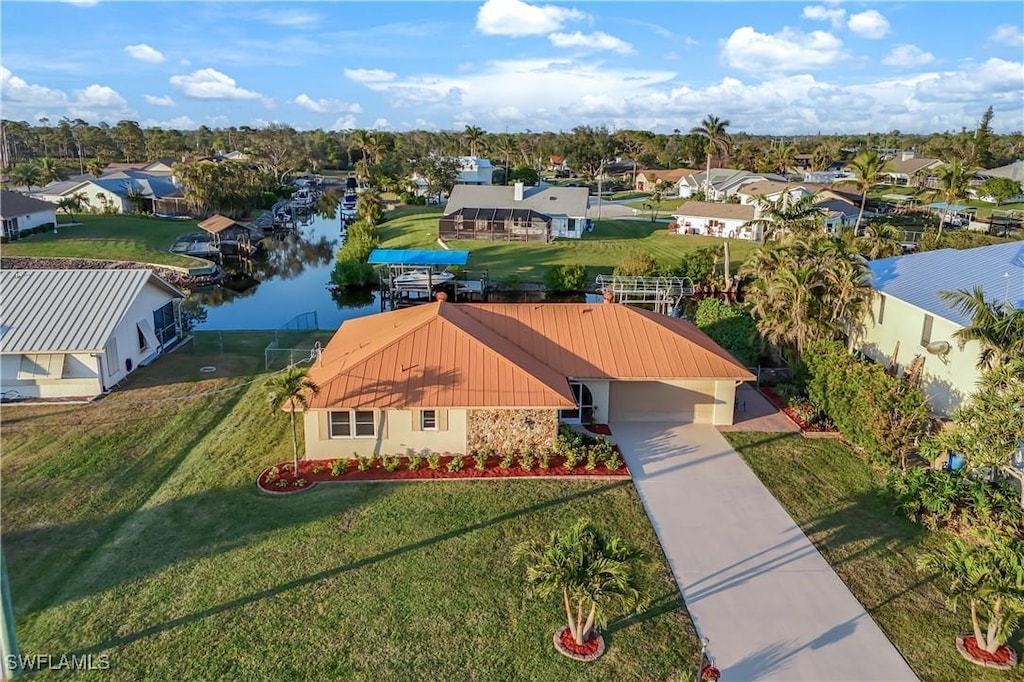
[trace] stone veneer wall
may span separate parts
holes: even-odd
[[[557,436],[558,426],[557,411],[548,409],[494,409],[492,410],[468,410],[466,432],[468,453],[492,451],[501,454],[512,451],[540,450],[553,447]]]

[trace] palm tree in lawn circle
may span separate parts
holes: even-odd
[[[961,348],[969,341],[977,341],[982,349],[977,362],[978,369],[988,371],[1000,366],[1011,359],[1024,357],[1024,310],[1015,308],[1007,302],[997,303],[987,301],[981,286],[975,286],[973,290],[940,291],[939,295],[941,299],[972,319],[970,324],[956,331],[953,335],[958,341]]]
[[[310,396],[316,395],[319,391],[319,387],[306,376],[306,370],[293,366],[271,378],[267,385],[268,399],[274,410],[279,410],[287,406],[290,415],[293,447],[293,475],[298,476],[298,443],[295,413],[298,408],[304,409],[308,408]]]
[[[705,151],[707,156],[706,167],[705,196],[709,201],[711,159],[713,155],[720,155],[726,153],[730,146],[730,138],[725,129],[730,125],[730,121],[720,119],[710,114],[699,125],[691,129],[691,134],[695,134],[705,138]]]
[[[639,568],[642,554],[617,537],[609,537],[588,519],[581,518],[563,532],[552,531],[546,541],[523,542],[513,549],[513,558],[527,563],[527,581],[539,596],[546,598],[561,594],[566,620],[566,628],[577,645],[589,643],[595,623],[604,626],[607,622],[607,610],[612,607],[641,613],[650,601],[641,591]],[[596,652],[593,657],[603,650],[603,639]]]
[[[951,607],[955,610],[961,600],[967,601],[970,607],[974,641],[978,648],[988,654],[997,654],[1001,649],[1007,661],[1001,666],[985,663],[966,651],[962,637],[957,637],[957,645],[964,657],[971,661],[991,667],[1011,667],[1016,663],[1016,654],[1006,643],[1024,615],[1024,541],[1018,538],[1006,538],[991,534],[983,541],[966,541],[961,538],[955,538],[940,549],[924,555],[918,561],[918,570],[934,572],[946,591]]]
[[[847,164],[847,168],[855,172],[857,177],[839,180],[834,184],[855,183],[858,191],[861,195],[861,201],[857,220],[855,225],[854,234],[859,235],[866,202],[867,195],[872,186],[880,182],[885,164],[877,152],[872,150],[866,150],[855,157]]]

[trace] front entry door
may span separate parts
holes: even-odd
[[[572,391],[577,405],[575,409],[570,409],[560,410],[559,417],[561,421],[569,423],[592,423],[594,410],[592,394],[588,387],[581,382],[575,381],[570,381],[570,387]]]

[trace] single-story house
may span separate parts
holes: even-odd
[[[185,294],[148,269],[19,270],[0,270],[0,284],[4,293],[0,308],[0,390],[8,398],[90,398],[109,390],[138,367],[149,363],[177,340],[179,333],[177,304]]]
[[[748,171],[722,168],[712,168],[709,175],[706,171],[682,176],[678,182],[678,196],[688,198],[707,190],[705,200],[710,201],[725,201],[734,195],[741,186],[749,182],[762,181],[786,182],[786,178],[780,175],[767,173],[752,173]]]
[[[636,191],[651,192],[655,190],[660,184],[667,190],[672,189],[674,194],[678,193],[678,184],[680,179],[685,175],[690,175],[701,171],[693,169],[677,168],[675,169],[665,170],[645,169],[638,171],[634,188]]]
[[[43,200],[56,202],[65,197],[81,194],[85,197],[85,210],[98,212],[127,213],[134,211],[129,195],[134,192],[139,194],[138,211],[143,212],[177,214],[188,212],[182,190],[174,184],[172,177],[167,173],[158,172],[154,173],[135,169],[121,169],[93,178],[54,182],[33,193],[37,197]]]
[[[932,189],[938,189],[936,171],[945,165],[943,161],[931,158],[917,157],[910,152],[905,152],[898,158],[892,159],[886,163],[882,175],[887,184],[898,186],[909,186]]]
[[[755,218],[761,217],[759,203],[762,198],[773,203],[777,202],[787,193],[791,201],[797,202],[813,195],[815,204],[822,214],[822,226],[825,231],[835,234],[843,227],[855,224],[859,211],[859,199],[854,195],[822,185],[811,183],[794,184],[771,181],[756,181],[743,184],[734,195],[739,198],[742,205],[751,205],[755,207]]]
[[[756,204],[762,197],[774,203],[779,200],[784,193],[789,195],[792,201],[798,201],[823,190],[825,186],[809,184],[798,184],[768,180],[752,180],[744,183],[738,187],[733,195],[739,198],[741,204]]]
[[[10,241],[19,238],[21,233],[42,225],[56,225],[56,206],[52,203],[35,198],[16,192],[5,190],[0,190],[0,219],[2,219],[2,236]]]
[[[698,201],[683,202],[672,215],[677,225],[675,233],[712,236],[753,240],[761,240],[761,228],[748,224],[756,218],[755,205]]]
[[[878,294],[873,301],[872,314],[858,343],[861,351],[882,365],[895,364],[901,373],[918,355],[925,361],[921,370],[922,387],[936,413],[948,415],[972,394],[980,375],[977,364],[982,347],[975,341],[968,342],[961,348],[953,334],[971,323],[970,317],[941,299],[939,292],[981,287],[989,301],[1006,301],[1018,310],[1024,308],[1024,242],[1010,242],[962,250],[944,249],[869,261],[874,287]]]
[[[168,174],[172,172],[172,167],[178,161],[172,157],[164,157],[153,161],[132,163],[126,163],[114,162],[107,165],[103,170],[101,175],[106,175],[110,173],[121,171],[132,170],[141,171],[149,173],[159,173]]]
[[[588,188],[549,186],[527,188],[521,182],[511,186],[489,186],[455,185],[446,206],[445,214],[439,221],[439,237],[443,239],[476,239],[506,241],[549,241],[556,238],[578,238],[591,227],[588,211]]]
[[[744,366],[689,322],[621,304],[464,304],[441,301],[345,321],[307,374],[319,388],[304,414],[306,458],[329,458],[374,454],[401,455],[430,451],[455,454],[551,447],[560,423],[613,423],[627,421],[674,421],[723,425],[732,423],[736,386],[755,377]]]

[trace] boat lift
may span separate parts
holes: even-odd
[[[464,267],[468,262],[470,251],[391,249],[374,249],[368,259],[368,264],[383,266],[378,269],[381,294],[380,298],[382,311],[386,308],[392,309],[432,301],[436,291],[446,288],[455,301],[484,301],[487,297],[491,288],[485,271],[478,278],[470,279],[444,277],[440,274],[452,266]]]
[[[653,305],[655,312],[668,315],[682,304],[683,299],[694,295],[694,283],[687,277],[637,276],[623,276],[602,274],[597,276],[596,287],[601,293],[612,296],[613,302],[627,304],[642,304]]]

